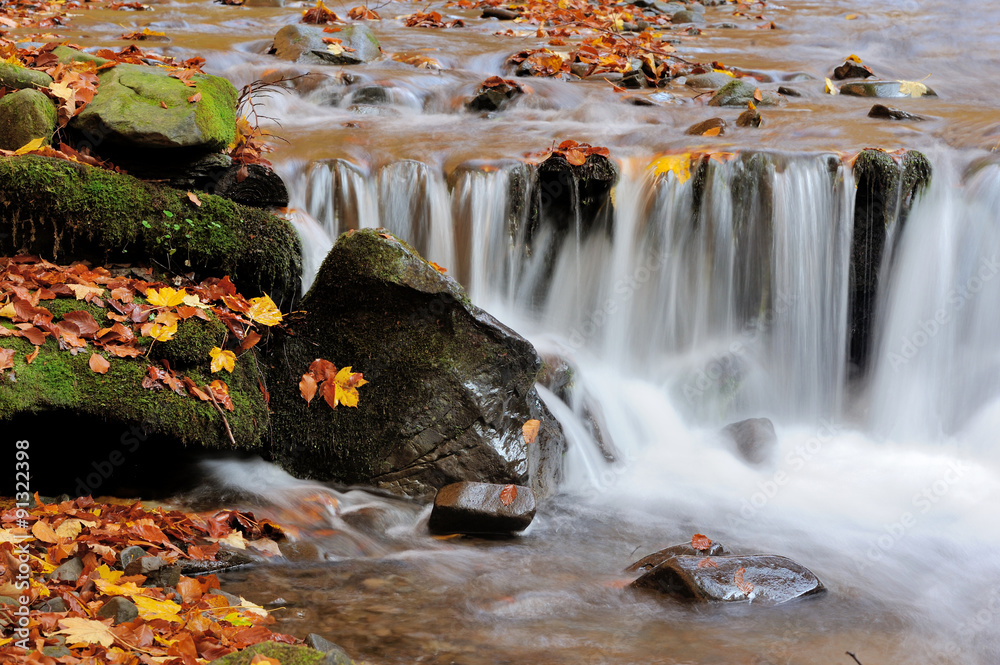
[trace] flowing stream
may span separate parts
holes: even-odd
[[[172,56],[206,55],[209,69],[242,85],[256,78],[308,74],[262,105],[286,141],[273,158],[290,188],[293,221],[304,240],[307,286],[340,231],[381,225],[402,236],[464,284],[475,302],[530,339],[542,355],[571,363],[574,387],[566,400],[540,389],[570,440],[562,491],[544,504],[529,531],[517,540],[436,540],[425,534],[428,506],[298,481],[263,463],[217,462],[212,490],[301,528],[303,537],[291,562],[227,574],[226,587],[275,609],[279,631],[323,633],[361,661],[373,663],[844,663],[850,650],[866,665],[897,663],[994,664],[1000,661],[1000,448],[995,444],[1000,415],[1000,166],[986,159],[1000,140],[1000,89],[990,82],[1000,67],[1000,4],[890,0],[868,8],[845,2],[786,2],[753,8],[783,29],[762,30],[728,6],[708,8],[709,26],[696,38],[678,33],[678,51],[701,62],[716,60],[799,86],[804,96],[765,114],[765,125],[716,138],[684,136],[686,126],[717,114],[732,122],[739,111],[710,109],[696,91],[672,84],[649,107],[623,103],[607,84],[532,79],[526,102],[494,118],[469,114],[461,103],[516,50],[541,45],[532,28],[504,40],[472,10],[442,9],[470,21],[467,29],[411,30],[392,18],[426,6],[396,1],[378,8],[386,20],[372,24],[387,53],[434,56],[442,70],[417,69],[389,58],[360,68],[312,68],[281,62],[265,54],[274,31],[298,19],[301,8],[228,7],[201,0],[155,3],[153,14],[91,11],[78,18],[78,44],[105,45],[122,32],[145,27],[168,32]],[[783,553],[813,570],[830,590],[824,596],[782,606],[689,606],[622,588],[624,566],[652,551],[687,540],[699,531],[737,551]],[[873,359],[863,380],[848,365],[848,290],[855,187],[847,156],[870,145],[926,150],[934,168],[932,184],[915,202],[905,228],[892,228],[879,295]],[[543,233],[531,241],[553,255],[524,252],[522,155],[567,138],[609,147],[620,168],[611,227],[594,231],[582,218],[565,237]],[[890,101],[929,118],[921,123],[893,123],[866,118],[872,100],[822,95],[823,77],[854,52],[886,79],[927,80],[939,97]],[[762,415],[775,421],[779,444],[767,464],[750,467],[717,434],[727,422]],[[697,202],[693,182],[657,176],[647,166],[663,150],[716,152]],[[387,104],[355,103],[366,84],[388,87]]]

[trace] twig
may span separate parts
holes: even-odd
[[[215,407],[218,411],[223,420],[229,438],[234,447],[237,445],[229,424],[227,419],[222,409],[218,403],[211,389],[208,389],[208,393]]]
[[[855,660],[854,661],[858,664],[856,665],[863,665],[861,662],[853,652],[847,651],[848,652],[844,652]]]

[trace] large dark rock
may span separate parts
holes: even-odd
[[[284,207],[289,203],[288,191],[281,177],[271,169],[259,164],[241,165],[236,164],[226,170],[215,185],[213,193],[243,205],[259,208]]]
[[[313,286],[298,306],[305,313],[289,319],[286,334],[279,333],[269,372],[275,460],[297,476],[351,483],[365,483],[406,495],[428,497],[439,487],[462,480],[508,483],[528,483],[542,495],[552,491],[565,444],[553,418],[539,401],[533,386],[541,364],[531,344],[472,304],[459,284],[427,264],[411,247],[386,233],[365,230],[343,234],[323,263]],[[301,376],[318,357],[363,373],[369,384],[361,387],[358,407],[332,409],[318,397],[309,405],[298,395]],[[522,424],[535,417],[544,423],[535,444],[524,444]]]
[[[899,162],[883,150],[867,149],[858,154],[854,164],[854,173],[856,188],[849,285],[850,293],[850,338],[849,359],[860,373],[865,371],[870,350],[870,337],[874,327],[874,312],[887,233],[891,224],[896,223],[902,226],[905,222],[914,198],[931,180],[931,167],[925,156],[917,151],[907,151]]]
[[[724,545],[713,541],[707,550],[697,550],[689,543],[672,546],[646,556],[627,567],[625,572],[644,572],[655,568],[670,559],[679,556],[689,556],[698,557],[719,556],[727,554]]]
[[[760,464],[772,456],[777,443],[777,438],[772,422],[766,418],[752,418],[730,424],[723,429],[723,434],[734,444],[737,451],[743,459],[753,464]]]
[[[448,485],[438,490],[428,525],[431,532],[445,534],[457,533],[472,534],[509,534],[524,530],[529,526],[535,514],[535,497],[531,489],[523,486],[494,484],[474,482],[461,482]]]
[[[826,589],[818,578],[809,570],[786,557],[774,555],[720,556],[707,557],[680,555],[669,558],[631,583],[633,588],[654,590],[680,599],[700,601],[763,601],[769,604],[777,604],[822,592]]]

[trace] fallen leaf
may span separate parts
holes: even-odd
[[[434,262],[430,262],[430,266],[440,273],[444,274],[448,271],[446,269]]]
[[[66,286],[74,292],[76,299],[81,300],[85,300],[90,295],[99,297],[103,295],[104,289],[100,287],[84,285],[82,284],[67,284]]]
[[[719,136],[721,132],[722,128],[721,126],[716,126],[706,130],[701,134],[704,136]]]
[[[67,519],[60,524],[55,530],[55,535],[60,539],[71,540],[76,538],[82,530],[83,522],[78,519]]]
[[[186,195],[189,200],[194,204],[199,207],[203,204],[202,203],[197,195],[192,192],[188,191]]]
[[[711,547],[712,543],[711,539],[702,534],[694,534],[691,541],[692,547],[697,550],[702,551],[708,550]]]
[[[759,102],[763,101],[762,100],[762,94],[759,88],[755,88],[753,95],[753,99],[754,99]]]
[[[164,109],[168,109],[168,108],[167,104],[163,101],[160,101],[160,106]]]
[[[825,78],[825,92],[828,94],[835,95],[839,94],[840,90],[829,78]]]
[[[353,373],[351,365],[341,369],[336,375],[334,379],[335,389],[335,403],[330,406],[335,406],[339,403],[345,406],[356,408],[359,400],[357,388],[369,383],[363,377],[361,373]]]
[[[912,81],[906,81],[900,80],[900,93],[915,98],[925,95],[928,91],[927,86],[920,82]]]
[[[59,539],[55,532],[49,524],[42,520],[40,520],[35,522],[31,529],[32,534],[40,541],[52,544],[58,543]]]
[[[502,489],[499,496],[501,503],[505,506],[509,506],[513,503],[517,496],[517,489],[515,485],[511,484],[507,484]]]
[[[309,374],[303,374],[299,384],[300,394],[306,401],[308,405],[315,396],[318,387],[315,379]]]
[[[110,367],[109,361],[102,356],[93,352],[89,359],[89,366],[93,372],[100,374],[106,374]]]
[[[250,662],[250,665],[281,665],[280,661],[266,656],[259,653],[254,655],[254,656]]]
[[[849,14],[845,16],[845,20],[853,20],[858,18],[858,14]]]
[[[522,427],[522,433],[525,443],[530,445],[534,443],[537,437],[540,425],[540,420],[532,419],[525,422]]]
[[[705,568],[710,567],[717,568],[718,566],[712,559],[711,557],[704,557],[697,565],[698,568]]]
[[[116,638],[108,625],[100,621],[91,620],[80,617],[68,617],[58,620],[58,624],[64,629],[54,633],[65,635],[67,644],[76,644],[80,643],[91,644],[99,644],[105,647],[110,647]]]
[[[138,609],[140,617],[148,621],[158,619],[162,619],[169,622],[183,623],[183,619],[177,615],[181,609],[181,605],[168,600],[159,600],[143,595],[138,596],[133,596],[132,599]]]
[[[229,350],[223,350],[218,347],[214,347],[210,350],[211,362],[211,372],[215,373],[224,369],[231,373],[235,368],[235,354]]]
[[[673,173],[677,180],[678,184],[683,184],[690,179],[690,167],[691,155],[688,153],[673,155],[664,155],[655,160],[650,164],[649,168],[653,170],[655,174],[660,174]]]
[[[27,364],[31,364],[37,357],[39,353],[40,347],[36,346],[31,354],[26,355],[25,358]]]
[[[734,576],[734,581],[738,589],[748,598],[754,589],[754,584],[744,581],[745,568],[741,567],[736,572]]]
[[[38,150],[44,142],[44,138],[36,138],[14,151],[14,155],[19,156]]]
[[[250,299],[250,308],[247,314],[252,320],[267,326],[273,326],[279,324],[282,319],[282,315],[273,301],[265,294],[264,296]]]
[[[187,98],[188,103],[196,103],[201,100],[202,97],[200,92],[196,92],[195,94]]]
[[[174,307],[183,303],[188,294],[184,289],[176,290],[168,286],[160,289],[152,288],[148,289],[146,293],[147,301],[152,305],[159,307]]]

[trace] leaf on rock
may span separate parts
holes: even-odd
[[[906,81],[900,80],[900,93],[915,98],[923,96],[928,92],[927,86],[920,82],[916,81]]]
[[[515,500],[517,496],[517,489],[515,485],[511,484],[507,484],[502,489],[499,496],[501,503],[505,506],[510,506]]]
[[[829,78],[825,78],[825,91],[827,94],[836,95],[840,93],[839,89]]]
[[[153,288],[148,289],[146,293],[147,301],[152,305],[158,307],[174,307],[183,303],[188,294],[184,289],[176,290],[168,286],[159,289]]]
[[[42,138],[36,138],[14,151],[14,156],[21,156],[39,149],[45,140]]]
[[[309,373],[303,374],[299,384],[300,394],[306,401],[308,405],[315,396],[318,386],[317,382]]]
[[[250,661],[250,665],[281,665],[281,663],[277,660],[266,656],[259,653],[254,655],[253,659]],[[225,618],[229,621],[229,616]]]
[[[253,321],[268,326],[273,326],[279,324],[282,320],[282,315],[273,301],[265,294],[264,296],[250,299],[250,307],[247,314]]]
[[[447,273],[447,269],[434,262],[430,262],[430,266],[440,273],[444,274]]]
[[[522,433],[525,443],[530,445],[534,443],[537,437],[540,425],[540,421],[536,419],[530,419],[522,425]]]
[[[363,377],[362,373],[353,373],[351,365],[341,369],[336,375],[334,382],[336,389],[336,401],[348,407],[357,407],[359,397],[357,388],[369,383]],[[336,407],[336,403],[330,405]]]
[[[101,287],[78,284],[67,284],[66,286],[71,290],[72,290],[77,300],[86,300],[88,296],[94,296],[101,297],[105,291]]]
[[[690,153],[684,153],[673,155],[664,155],[653,161],[649,167],[656,175],[664,175],[670,172],[676,177],[678,184],[683,184],[690,179],[690,167],[691,157]]]
[[[110,367],[110,363],[102,356],[96,353],[92,353],[88,362],[90,369],[94,372],[100,374],[106,374]]]
[[[745,568],[741,567],[736,572],[734,576],[734,582],[739,590],[748,598],[754,589],[754,585],[744,580]]]
[[[91,620],[80,617],[68,617],[59,619],[58,623],[63,629],[54,633],[65,635],[67,644],[76,644],[80,643],[93,644],[99,644],[105,647],[110,647],[116,639],[109,626],[101,621]]]
[[[186,99],[190,103],[196,103],[201,100],[202,97],[200,92],[197,92]]]
[[[759,88],[755,88],[753,95],[753,99],[759,102],[763,100],[762,94]]]
[[[711,557],[704,557],[697,565],[698,568],[705,568],[710,567],[717,568],[718,566],[712,559]]]
[[[229,350],[223,350],[218,347],[213,347],[210,352],[211,359],[211,372],[215,373],[224,369],[231,373],[235,370],[235,354]]]
[[[703,534],[694,534],[691,541],[692,547],[697,550],[702,551],[708,550],[712,544],[712,540]]]

